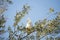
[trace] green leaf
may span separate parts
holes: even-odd
[[[50,8],[49,11],[50,13],[54,12],[54,8]]]

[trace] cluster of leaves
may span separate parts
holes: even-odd
[[[0,0],[0,14],[1,14],[7,10],[7,8],[8,4],[12,4],[12,1],[10,0]]]
[[[10,27],[8,27],[9,33],[9,40],[16,40],[16,38],[14,38],[15,36],[19,38],[17,39],[20,40],[20,35],[17,35],[17,32],[21,31],[23,27],[18,25],[18,24],[25,15],[28,14],[28,10],[30,9],[30,5],[29,7],[27,4],[23,6],[23,10],[22,11],[17,13],[15,17],[15,21],[13,25],[14,27],[14,31],[15,32],[11,31]],[[16,29],[17,29],[17,30],[16,31]],[[24,30],[24,29],[23,28],[23,30]],[[12,33],[12,34],[11,35],[11,33]]]
[[[14,25],[15,27],[18,23],[18,21],[19,23],[21,19],[27,14],[29,9],[30,9],[30,8],[27,4],[23,6],[23,10],[22,11],[17,13],[15,17],[15,21]]]
[[[6,2],[10,4],[12,3],[12,0],[0,0],[0,5],[4,5],[5,1]]]
[[[6,21],[5,16],[3,13],[6,11],[8,4],[7,3],[11,4],[13,2],[10,0],[0,0],[0,35],[6,32],[5,29],[5,25]],[[0,37],[1,40],[2,40],[5,39]],[[11,1],[11,2],[10,3],[10,1]]]

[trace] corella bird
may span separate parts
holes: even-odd
[[[29,17],[27,20],[26,29],[26,30],[29,34],[31,32],[32,24],[31,20],[30,19]]]

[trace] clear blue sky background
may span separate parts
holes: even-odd
[[[14,16],[17,14],[15,13],[21,11],[24,4],[28,3],[30,5],[31,9],[29,12],[30,13],[26,15],[21,21],[22,22],[18,24],[20,25],[22,23],[24,23],[25,24],[28,17],[32,20],[33,24],[34,23],[38,20],[40,19],[40,20],[45,18],[45,16],[46,18],[49,12],[49,8],[52,8],[50,7],[54,8],[55,12],[60,11],[60,0],[12,0],[13,2],[13,4],[9,6],[7,11],[4,13],[6,13],[7,21],[8,25],[11,25],[12,27],[14,20]],[[50,16],[52,17],[48,19],[50,19],[54,16]]]

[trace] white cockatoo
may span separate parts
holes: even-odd
[[[28,18],[27,21],[26,27],[27,31],[30,31],[32,27],[32,22],[30,18]]]

